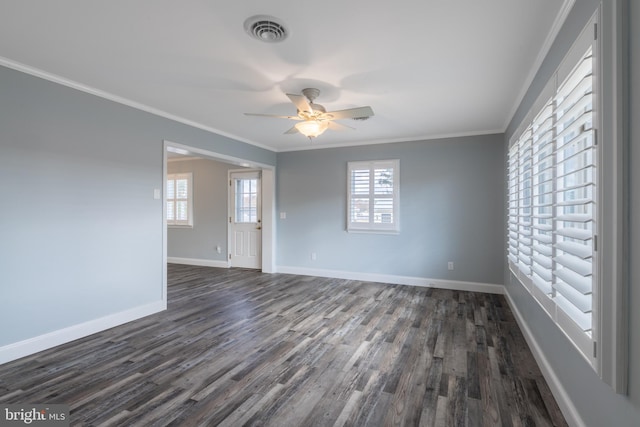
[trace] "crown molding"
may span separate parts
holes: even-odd
[[[556,38],[574,5],[576,0],[564,0],[562,5],[533,64],[527,77],[524,82],[520,91],[509,113],[506,118],[506,121],[503,127],[506,130],[513,118],[517,110],[521,104],[543,62],[550,50]]]
[[[0,57],[0,66],[2,66],[74,89],[142,111],[189,126],[222,136],[267,150],[275,152],[274,148],[237,136],[167,112],[99,89],[63,77],[4,57]]]

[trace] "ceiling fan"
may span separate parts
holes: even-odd
[[[294,94],[285,94],[297,108],[297,115],[293,116],[250,113],[245,113],[245,115],[287,119],[299,121],[294,126],[285,132],[285,134],[291,134],[300,133],[311,139],[320,135],[327,129],[339,131],[346,130],[351,130],[354,128],[332,121],[343,119],[365,120],[374,115],[372,108],[368,106],[327,112],[323,106],[314,102],[320,93],[320,90],[315,88],[306,88],[302,90],[302,95]]]

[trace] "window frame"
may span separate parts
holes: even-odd
[[[166,199],[165,208],[166,212],[165,217],[167,226],[171,228],[193,228],[193,173],[189,172],[184,173],[177,173],[167,174],[165,185]],[[174,186],[175,186],[175,181],[182,179],[187,179],[187,220],[179,220],[175,219],[171,220],[167,217],[169,211],[168,206],[170,202],[173,202],[175,207],[178,200],[185,200],[177,198],[177,188],[174,189],[174,198],[168,198],[168,189],[167,189],[169,181],[174,181]]]
[[[596,282],[593,286],[592,344],[587,352],[582,351],[567,331],[558,326],[605,383],[609,384],[617,393],[627,393],[628,303],[625,299],[627,280],[624,260],[626,244],[624,233],[628,221],[624,196],[626,189],[625,178],[628,172],[624,154],[628,148],[624,128],[624,118],[627,78],[624,72],[625,27],[623,23],[625,6],[615,1],[612,7],[600,6],[584,28],[525,117],[512,135],[507,154],[507,167],[512,146],[549,97],[555,96],[556,82],[562,82],[574,67],[586,40],[592,46],[594,58],[593,71],[595,78],[593,90],[595,96],[593,125],[596,130],[597,155],[596,225],[597,249],[594,253],[594,275]],[[536,296],[535,290],[524,273],[517,268],[509,258],[511,233],[510,202],[512,195],[509,168],[506,173],[507,191],[507,262],[513,277],[527,290],[557,324],[552,314],[553,305]],[[609,45],[612,49],[602,49]]]
[[[231,221],[236,224],[257,224],[261,222],[261,190],[259,187],[261,184],[261,171],[255,170],[247,171],[243,170],[241,171],[230,171],[229,174],[230,184],[234,187],[230,190],[233,195],[230,199],[230,215]],[[237,198],[239,194],[237,191],[238,182],[244,180],[256,180],[256,186],[257,184],[256,192],[255,217],[255,221],[239,221],[238,214]]]
[[[400,232],[399,209],[400,188],[399,177],[400,175],[398,158],[390,160],[352,161],[347,162],[347,199],[346,216],[347,232],[356,233],[397,234]],[[389,198],[388,194],[383,195],[381,194],[376,195],[371,189],[375,188],[375,170],[384,169],[390,167],[393,171],[392,179],[393,183],[391,197],[392,221],[389,223],[379,222],[375,223],[375,215],[371,215],[374,211],[374,202],[376,198]],[[357,198],[360,199],[368,199],[369,207],[369,222],[356,222],[352,221],[352,201]],[[369,174],[369,192],[366,194],[357,194],[352,192],[353,185],[352,181],[353,177],[352,172],[356,170],[367,170]]]
[[[598,274],[598,248],[592,250],[589,263],[594,272],[589,274],[591,285],[589,296],[591,308],[589,315],[591,327],[586,330],[578,325],[579,321],[563,308],[563,293],[558,290],[565,285],[560,273],[566,271],[558,261],[560,250],[557,240],[562,238],[560,230],[566,222],[562,220],[563,203],[558,199],[564,190],[557,187],[562,178],[557,174],[565,161],[560,154],[566,149],[565,142],[559,140],[563,131],[561,118],[564,111],[558,107],[563,101],[558,102],[565,90],[564,85],[583,64],[586,52],[591,52],[592,68],[588,77],[593,79],[590,95],[593,104],[591,111],[592,128],[581,128],[580,135],[591,135],[594,141],[588,149],[595,151],[595,157],[600,157],[600,147],[597,143],[597,133],[601,126],[596,121],[600,110],[597,71],[599,61],[596,41],[591,34],[583,33],[566,56],[511,139],[508,154],[508,179],[510,184],[508,198],[509,219],[508,233],[514,233],[513,210],[517,207],[516,224],[517,246],[514,251],[514,237],[510,236],[507,243],[509,266],[511,271],[538,302],[592,366],[596,365],[597,353],[592,349],[598,338],[599,328],[596,320],[600,315],[597,304],[601,280]],[[538,170],[540,162],[537,154],[544,150],[545,138],[539,138],[537,127],[550,119],[552,155],[548,157],[552,161],[551,196],[551,239],[545,244],[538,245],[536,238],[536,229],[543,226],[535,222],[540,218],[536,211],[539,182],[535,181],[541,174]],[[589,221],[595,223],[589,239],[595,242],[600,234],[598,210],[601,204],[601,191],[598,178],[600,164],[595,158],[595,193],[591,199],[596,208]],[[535,250],[539,246],[546,246],[553,252],[545,259]],[[545,269],[539,261],[549,262]],[[513,158],[517,159],[517,168],[512,163]],[[572,90],[580,86],[581,78]],[[582,140],[582,136],[574,140]]]

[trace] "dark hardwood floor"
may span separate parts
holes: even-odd
[[[503,297],[497,295],[280,274],[271,275],[245,270],[169,265],[169,310],[0,366],[0,403],[64,403],[70,405],[72,425],[273,426],[565,426],[565,422]]]

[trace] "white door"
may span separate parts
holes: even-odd
[[[231,172],[230,177],[230,204],[231,209],[230,216],[230,240],[229,245],[230,249],[229,260],[230,266],[257,269],[261,268],[261,240],[262,235],[261,206],[261,180],[259,171],[246,171],[241,172]]]

